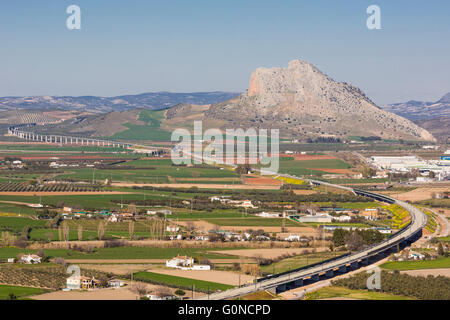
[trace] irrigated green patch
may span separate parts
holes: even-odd
[[[381,265],[382,268],[392,270],[400,270],[398,271],[408,270],[431,269],[450,268],[450,257],[446,257],[444,258],[439,258],[435,260],[413,261],[395,261],[387,262]]]
[[[289,258],[284,259],[266,266],[261,266],[261,271],[265,274],[277,274],[300,268],[326,260],[336,257],[343,254],[343,252],[322,252],[320,253],[312,253],[294,256]]]
[[[316,169],[348,169],[352,167],[345,162],[339,159],[320,159],[318,160],[309,160],[301,161],[293,160],[289,161],[289,160],[280,162],[280,168],[279,172],[291,174],[296,175],[316,175],[320,176],[327,173],[323,171],[313,170]]]
[[[7,300],[12,298],[19,299],[24,299],[29,296],[45,293],[43,289],[27,287],[16,286],[0,285],[0,300]]]
[[[131,124],[132,123],[123,124],[130,129],[117,133],[111,137],[114,139],[139,140],[162,141],[171,141],[171,132],[160,129],[161,120],[163,120],[164,116],[164,110],[155,111],[149,110],[142,110],[139,115],[139,120],[146,123],[143,125]]]
[[[0,217],[0,230],[7,230],[9,231],[18,232],[22,231],[25,226],[34,227],[44,227],[46,223],[46,221],[42,220],[33,220],[29,218],[9,217]]]
[[[223,291],[228,289],[233,288],[233,286],[212,282],[205,281],[174,276],[149,272],[138,272],[134,274],[134,279],[152,283],[157,284],[184,289],[193,289],[196,291],[208,292],[209,291],[211,292],[219,290]]]

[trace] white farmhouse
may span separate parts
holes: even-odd
[[[210,266],[208,265],[196,265],[194,264],[194,260],[192,257],[182,256],[178,256],[166,261],[166,265],[167,267],[179,269],[184,270],[210,270]]]
[[[21,262],[27,264],[34,264],[41,263],[41,259],[43,259],[39,256],[34,254],[29,254],[27,255],[23,255],[21,258]]]
[[[169,260],[166,261],[166,266],[172,268],[192,267],[194,264],[194,260],[192,257],[182,256],[177,256]]]

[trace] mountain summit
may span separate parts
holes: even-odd
[[[448,93],[441,98],[437,103],[450,104],[450,92]]]
[[[251,127],[280,129],[281,137],[311,138],[323,137],[346,138],[350,136],[376,136],[388,139],[434,140],[433,135],[406,119],[378,108],[361,90],[347,83],[334,81],[307,61],[295,60],[290,62],[287,68],[257,68],[251,76],[249,89],[239,97],[220,103],[212,105],[205,113],[205,119],[224,121],[224,127],[235,126],[245,128]]]

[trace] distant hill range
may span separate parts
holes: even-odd
[[[72,110],[70,115],[54,112],[46,112],[46,126],[39,126],[40,131],[96,137],[112,137],[116,139],[165,141],[170,140],[171,132],[177,128],[192,129],[193,121],[202,119],[204,131],[209,128],[232,129],[279,129],[281,138],[296,139],[300,141],[315,141],[328,142],[341,141],[354,137],[378,137],[382,139],[436,141],[430,132],[402,116],[379,108],[358,88],[344,82],[336,82],[306,61],[296,60],[290,62],[287,68],[258,68],[251,76],[249,88],[242,94],[218,92],[181,94],[167,93],[154,93],[132,96],[124,96],[112,98],[86,97],[73,98],[69,97],[3,98],[10,102],[7,107],[11,108],[12,101],[24,108],[49,106]],[[27,118],[40,118],[34,114],[26,114]],[[449,99],[448,95],[441,100],[444,104]],[[0,104],[7,105],[0,97]],[[60,120],[53,122],[49,120],[55,118]],[[98,114],[89,113],[94,109]]]
[[[434,119],[442,117],[450,117],[450,93],[448,93],[439,100],[435,102],[431,102],[417,101],[413,100],[403,103],[398,103],[382,106],[383,109],[401,116],[414,121],[419,120],[427,120]]]
[[[52,109],[65,110],[95,113],[102,113],[116,111],[121,111],[141,108],[153,110],[168,108],[179,103],[198,104],[209,104],[221,102],[232,98],[240,94],[239,93],[225,92],[208,92],[186,93],[157,92],[134,95],[127,95],[112,97],[82,96],[78,97],[66,96],[40,96],[18,97],[0,97],[0,111],[23,109]]]
[[[430,102],[416,101],[412,100],[404,103],[398,103],[382,106],[383,109],[401,116],[413,121],[417,124],[431,133],[442,143],[446,143],[450,142],[450,93],[448,93],[439,100],[435,102]]]

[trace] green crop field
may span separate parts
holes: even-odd
[[[19,215],[34,215],[36,212],[36,210],[30,207],[22,205],[3,203],[0,202],[0,213],[10,214]]]
[[[160,110],[156,111],[152,110],[142,110],[139,115],[139,120],[146,123],[142,125],[132,124],[130,123],[124,124],[128,129],[124,131],[117,133],[112,136],[113,139],[138,140],[165,141],[171,141],[171,133],[172,132],[160,129],[160,124],[164,117],[164,110]]]
[[[308,175],[312,174],[321,176],[327,172],[315,170],[313,169],[348,169],[352,167],[345,162],[341,160],[337,159],[320,159],[318,160],[305,160],[307,161],[288,160],[280,161],[280,167],[279,172],[286,173],[296,175]]]
[[[281,260],[272,264],[261,267],[261,271],[265,274],[276,274],[281,273],[310,265],[325,260],[330,259],[343,254],[343,252],[336,253],[334,252],[323,252],[319,253],[314,253],[306,254],[295,256]]]
[[[9,230],[9,229],[16,232],[20,232],[25,226],[36,227],[44,227],[46,222],[47,221],[41,220],[33,220],[29,218],[7,217],[0,216],[0,230],[5,229],[5,230]]]
[[[174,276],[161,274],[150,272],[138,272],[134,274],[134,279],[149,282],[155,284],[165,285],[173,287],[180,288],[188,290],[194,287],[196,291],[200,291],[204,292],[221,290],[222,291],[233,288],[233,286],[212,282],[205,281]]]
[[[183,167],[179,167],[170,165],[157,165],[149,164],[148,166],[144,165],[140,165],[143,167],[153,167],[156,169],[141,169],[137,170],[127,169],[122,170],[118,169],[112,170],[86,168],[74,169],[69,172],[57,175],[55,178],[58,180],[71,178],[71,179],[91,182],[93,180],[101,182],[110,179],[114,182],[158,183],[166,183],[170,182],[169,177],[174,178],[188,178],[192,179],[201,178],[238,178],[237,174],[228,170],[221,170],[218,168],[209,167],[205,168]],[[145,162],[149,160],[137,160],[134,162],[126,163],[132,166],[139,166],[140,164],[135,162]]]
[[[305,299],[308,300],[317,300],[334,298],[338,298],[340,297],[349,299],[366,300],[413,300],[415,299],[403,296],[399,296],[386,293],[364,290],[354,290],[342,287],[330,286],[332,287],[325,287],[309,293],[307,293]]]
[[[26,287],[16,286],[0,285],[0,300],[5,300],[9,299],[9,295],[12,294],[18,299],[24,299],[29,296],[41,294],[45,292],[45,290],[37,288]]]
[[[413,261],[395,261],[387,262],[381,265],[382,268],[392,270],[401,270],[399,271],[408,270],[431,269],[450,268],[450,257],[444,258],[442,257],[435,260]]]

